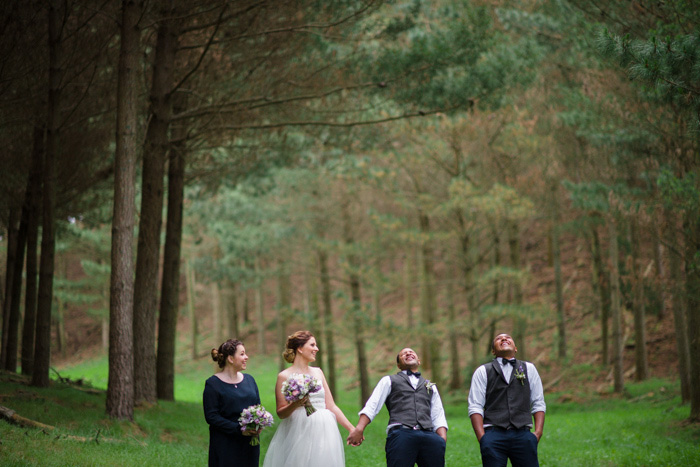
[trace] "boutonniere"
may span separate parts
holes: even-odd
[[[520,365],[519,368],[515,369],[515,377],[520,381],[521,385],[525,385],[526,376],[523,370],[522,365]]]
[[[426,380],[425,382],[425,386],[427,390],[428,394],[432,394],[433,390],[433,388],[437,385],[429,380]]]

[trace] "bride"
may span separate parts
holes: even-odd
[[[321,368],[309,367],[309,363],[315,361],[318,348],[314,336],[308,331],[299,331],[288,337],[284,357],[292,366],[279,373],[275,387],[277,415],[282,419],[269,446],[264,461],[264,467],[332,467],[345,465],[343,440],[337,427],[337,422],[350,432],[355,428],[335,403]],[[285,399],[282,393],[283,383],[293,374],[311,375],[322,383],[322,389],[307,396],[303,399],[289,403]],[[304,406],[308,401],[317,410],[308,417]]]

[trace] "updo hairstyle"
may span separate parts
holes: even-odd
[[[303,347],[314,335],[309,331],[298,331],[288,337],[285,350],[282,355],[285,360],[289,363],[293,363],[296,355],[297,349]]]
[[[230,339],[225,342],[221,344],[217,351],[217,349],[212,347],[211,354],[212,360],[217,363],[220,368],[224,368],[226,364],[227,357],[235,355],[237,347],[244,344],[240,340],[236,339]]]

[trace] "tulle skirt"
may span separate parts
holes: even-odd
[[[339,432],[335,415],[327,409],[319,409],[311,415],[307,416],[304,408],[298,408],[290,416],[280,422],[267,451],[264,461],[264,467],[345,467],[344,446],[343,441]]]

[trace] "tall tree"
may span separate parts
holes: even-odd
[[[134,293],[133,274],[133,233],[135,218],[135,182],[139,117],[136,94],[139,87],[140,30],[139,21],[142,15],[143,2],[139,0],[123,0],[121,8],[121,46],[118,69],[116,141],[114,180],[114,212],[113,216],[110,291],[110,337],[108,386],[105,410],[110,417],[120,419],[132,419],[134,406],[133,367],[133,297]]]

